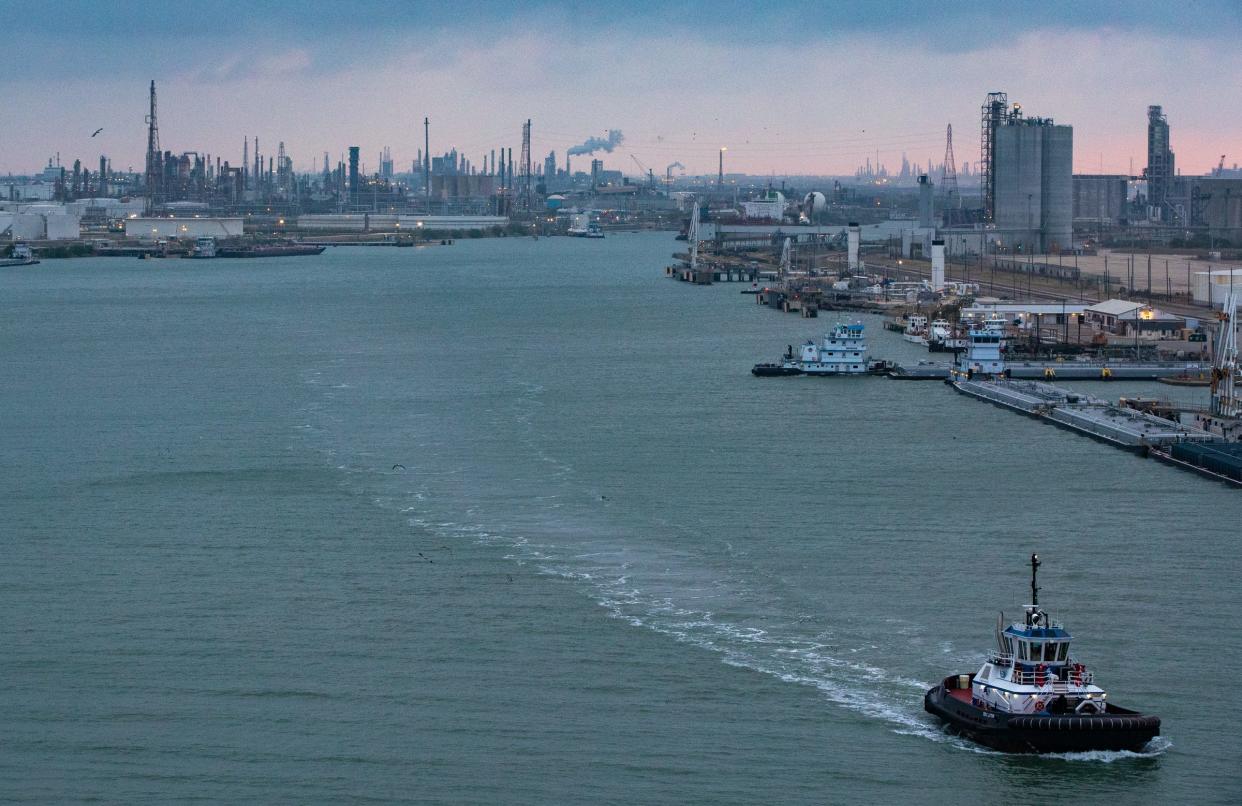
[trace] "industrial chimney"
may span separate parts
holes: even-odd
[[[919,226],[923,228],[928,228],[932,227],[933,215],[933,185],[926,174],[918,176],[919,196]]]
[[[859,258],[860,234],[860,226],[856,223],[849,223],[848,228],[848,267],[850,271],[856,273],[861,269]]]

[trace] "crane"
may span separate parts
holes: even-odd
[[[685,167],[679,161],[671,164],[666,167],[666,176],[665,180],[667,186],[672,184],[672,168],[678,168],[684,171]]]
[[[633,160],[648,178],[649,183],[652,187],[655,185],[653,172],[648,168],[632,153],[630,155]]]

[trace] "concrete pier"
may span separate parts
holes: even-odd
[[[758,267],[728,266],[700,266],[694,270],[684,264],[666,266],[666,276],[686,282],[697,284],[709,284],[719,282],[753,282],[774,277],[774,273],[770,271],[762,271]]]

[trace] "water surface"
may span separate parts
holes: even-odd
[[[0,752],[0,794],[19,799],[306,801],[364,798],[445,802],[1000,802],[1063,795],[1084,802],[1237,802],[1239,697],[1219,673],[1240,666],[1236,491],[955,394],[942,384],[869,379],[752,379],[747,369],[833,323],[776,314],[726,284],[698,288],[664,279],[661,268],[676,245],[667,234],[618,234],[605,239],[486,239],[424,249],[339,249],[311,258],[195,262],[80,259],[0,272],[0,485],[7,553],[0,579],[5,744]],[[921,692],[941,675],[977,668],[999,608],[1015,614],[1026,598],[1028,554],[1044,555],[1043,601],[1078,637],[1078,652],[1119,702],[1161,714],[1166,734],[1149,752],[1032,759],[985,753],[947,735],[921,711]],[[921,353],[865,316],[875,356],[910,361]],[[1170,393],[1150,383],[1080,384],[1099,396]]]

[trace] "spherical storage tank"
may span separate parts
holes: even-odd
[[[804,197],[803,204],[803,210],[805,215],[809,218],[811,218],[827,209],[827,201],[825,196],[822,192],[814,191],[809,193]]]

